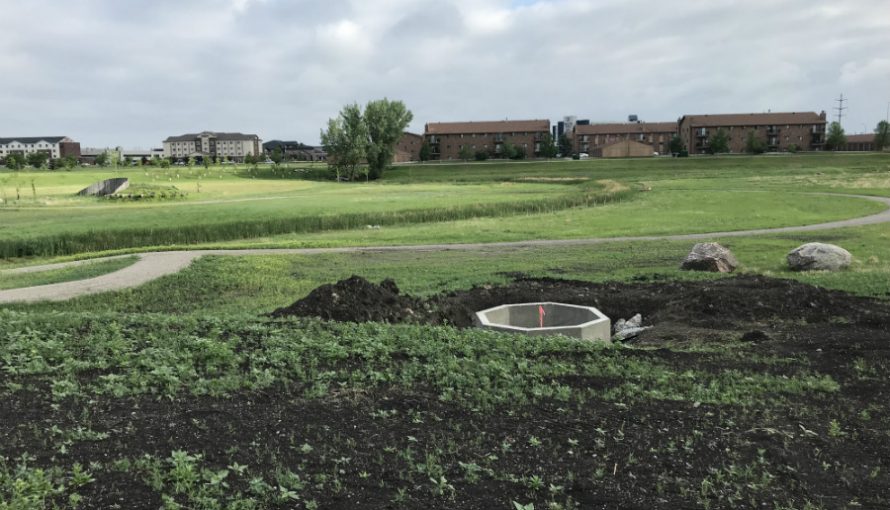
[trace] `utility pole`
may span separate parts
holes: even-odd
[[[836,111],[837,120],[838,124],[842,125],[843,113],[847,108],[843,104],[848,100],[844,98],[842,92],[840,96],[836,101],[838,102],[838,106],[834,108]]]

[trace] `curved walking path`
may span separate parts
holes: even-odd
[[[140,253],[138,262],[120,270],[90,279],[0,291],[0,303],[48,301],[61,301],[80,296],[135,287],[163,276],[175,273],[189,266],[195,259],[207,255],[278,255],[297,254],[301,255],[373,252],[426,252],[456,250],[469,251],[513,249],[530,247],[595,245],[614,242],[698,240],[782,233],[807,232],[830,229],[890,223],[890,197],[825,193],[811,193],[817,195],[860,198],[884,204],[888,208],[879,213],[863,217],[809,225],[689,234],[616,237],[553,240],[537,240],[502,242],[355,247],[286,249],[214,249]],[[105,258],[26,267],[0,271],[0,275],[41,271],[61,268],[120,257],[116,256]]]

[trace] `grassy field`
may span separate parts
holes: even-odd
[[[462,164],[406,165],[393,169],[382,182],[345,184],[304,180],[294,168],[274,175],[269,169],[192,168],[0,173],[4,204],[0,209],[0,258],[46,257],[132,248],[150,249],[227,241],[249,244],[280,235],[294,234],[282,241],[298,244],[306,233],[319,234],[317,245],[346,245],[371,241],[377,232],[363,234],[349,230],[373,224],[407,229],[383,234],[377,242],[403,243],[422,235],[427,242],[441,233],[440,241],[469,240],[493,240],[501,235],[511,239],[546,231],[552,237],[615,235],[619,232],[662,233],[683,230],[738,229],[819,222],[874,212],[874,203],[789,197],[787,192],[812,191],[883,194],[890,171],[890,157],[879,155],[838,155],[828,154],[754,158],[744,157]],[[188,193],[184,199],[115,201],[71,196],[76,190],[98,180],[120,174],[130,176],[135,186],[173,186]],[[529,215],[518,222],[518,231],[504,233],[496,221],[429,229],[425,225],[447,221]],[[623,200],[620,208],[588,213],[589,208],[610,198]],[[729,191],[761,191],[757,196],[728,195]]]
[[[136,256],[131,256],[93,262],[66,268],[15,274],[7,273],[0,273],[0,290],[51,284],[91,278],[116,271],[133,264],[137,260]]]

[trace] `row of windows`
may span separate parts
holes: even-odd
[[[46,149],[55,148],[55,146],[47,143],[29,144],[25,144],[15,143],[17,144],[4,145],[0,145],[0,148],[18,149],[27,148],[36,148],[42,149]]]

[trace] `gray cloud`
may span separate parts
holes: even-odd
[[[166,135],[204,129],[253,131],[265,138],[293,138],[315,144],[321,126],[346,103],[385,96],[404,100],[415,113],[414,131],[422,131],[424,121],[551,118],[573,113],[597,121],[623,120],[630,112],[650,121],[673,120],[685,113],[831,109],[839,92],[850,98],[846,127],[849,133],[870,129],[884,116],[890,97],[890,5],[884,0],[831,1],[797,0],[702,1],[618,0],[374,0],[295,1],[281,0],[73,0],[65,3],[57,0],[3,1],[0,25],[0,135],[67,134],[87,145],[157,146]]]

